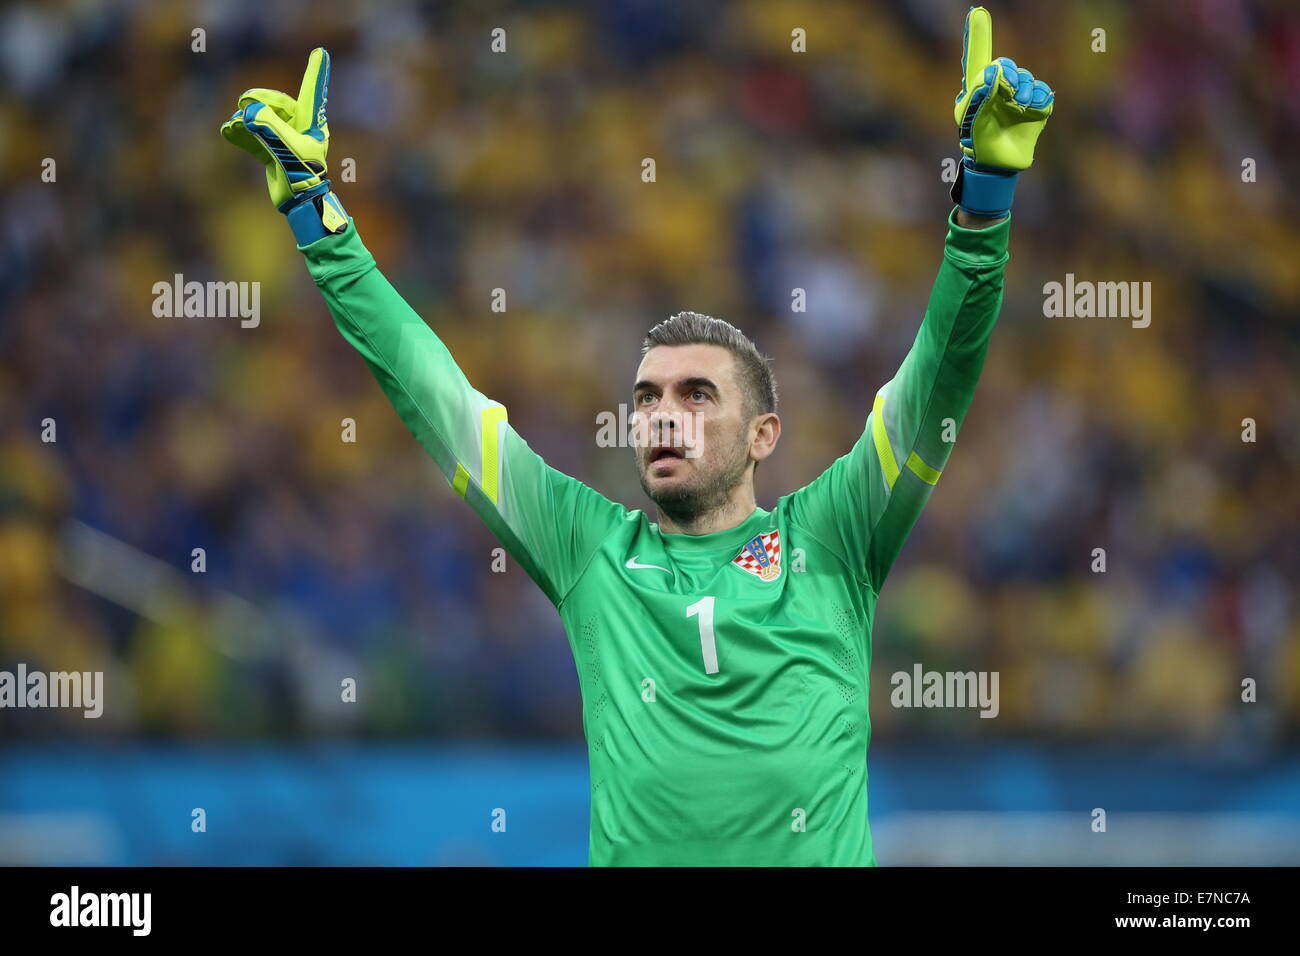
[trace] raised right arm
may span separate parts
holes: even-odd
[[[404,423],[431,455],[456,493],[472,506],[507,550],[559,606],[604,538],[628,513],[579,481],[549,467],[509,426],[505,407],[474,390],[440,339],[400,296],[381,273],[326,179],[329,129],[326,117],[331,58],[323,48],[313,49],[296,98],[274,89],[252,88],[240,95],[235,113],[220,128],[224,138],[263,163],[270,199],[285,217],[342,335],[362,355]]]

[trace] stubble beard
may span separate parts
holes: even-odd
[[[743,453],[742,435],[738,435],[726,452],[723,466],[711,473],[700,473],[697,464],[694,477],[669,488],[656,490],[647,479],[648,468],[638,461],[640,481],[644,492],[654,503],[661,514],[668,517],[676,524],[688,526],[724,506],[728,500],[731,492],[742,479],[749,462],[747,455]],[[687,460],[699,462],[699,458]]]

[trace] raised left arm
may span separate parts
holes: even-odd
[[[942,262],[917,339],[894,377],[879,390],[865,428],[854,447],[813,482],[791,496],[791,518],[839,554],[866,585],[878,590],[939,478],[971,402],[1001,305],[1010,221],[1010,210],[1019,173],[1032,164],[1035,144],[1054,107],[1054,92],[1006,57],[993,60],[991,16],[977,6],[968,12],[963,39],[962,86],[954,108],[963,160],[951,193],[954,203]]]

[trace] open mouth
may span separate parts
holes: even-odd
[[[674,447],[666,446],[662,446],[651,450],[649,461],[653,464],[661,461],[670,460],[682,460],[684,456],[681,450]]]

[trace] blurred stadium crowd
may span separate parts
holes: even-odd
[[[858,437],[876,389],[892,376],[917,330],[942,250],[964,2],[611,2],[435,5],[354,3],[17,3],[0,15],[0,667],[106,671],[110,698],[100,722],[60,717],[56,732],[167,737],[428,734],[456,738],[580,736],[576,675],[558,618],[517,565],[493,572],[493,541],[402,428],[361,361],[339,337],[255,168],[216,133],[246,86],[295,88],[311,47],[325,44],[334,56],[329,108],[335,186],[385,273],[449,345],[475,386],[508,406],[514,427],[551,463],[632,507],[645,507],[628,451],[596,447],[596,415],[626,404],[644,330],[671,312],[691,308],[730,319],[775,358],[786,432],[758,482],[763,507],[813,478]],[[879,736],[1156,737],[1238,752],[1294,742],[1300,725],[1300,241],[1293,169],[1299,139],[1300,9],[1290,2],[1171,2],[994,4],[995,46],[1055,86],[1059,105],[1017,202],[1004,308],[977,397],[946,473],[883,592],[875,628],[873,719]],[[998,670],[1001,717],[889,707],[889,674],[919,662],[935,670]],[[152,287],[179,272],[188,280],[260,281],[262,321],[154,317]],[[1152,322],[1043,316],[1043,284],[1077,279],[1152,282]],[[48,714],[9,712],[0,735],[37,735],[54,726]],[[357,678],[359,703],[339,706],[340,680]],[[789,51],[794,27],[807,30],[808,53]],[[1258,680],[1258,703],[1239,702],[1246,677]],[[490,52],[492,28],[506,29],[507,53]],[[656,158],[657,182],[640,181],[642,158]],[[791,312],[794,287],[807,290],[808,311]],[[508,293],[506,313],[489,308],[496,287]],[[356,420],[357,441],[340,440],[344,418]],[[355,182],[338,181],[344,159],[355,160]]]

